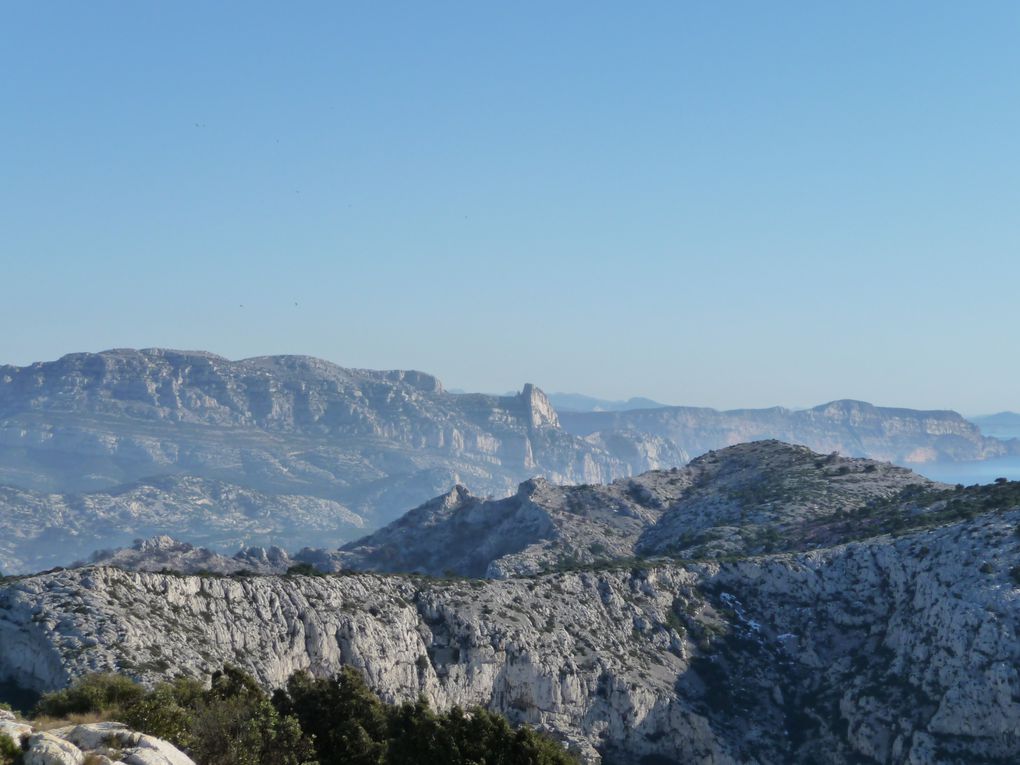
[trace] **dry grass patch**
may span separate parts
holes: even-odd
[[[104,710],[106,711],[75,714],[71,714],[60,718],[41,716],[27,722],[32,725],[36,732],[43,732],[61,728],[93,723],[117,721],[118,715],[118,710]]]

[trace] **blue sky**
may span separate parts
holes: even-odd
[[[502,392],[524,383],[614,398],[643,394],[666,402],[717,406],[807,405],[845,396],[893,405],[981,412],[1020,407],[1018,331],[1020,320],[1020,4],[1013,2],[448,3],[8,3],[0,6],[0,161],[0,362],[23,364],[79,350],[156,346],[208,349],[233,357],[304,352],[355,367],[428,369],[452,387]]]

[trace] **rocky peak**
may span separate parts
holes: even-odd
[[[132,548],[140,552],[189,552],[193,549],[193,545],[185,542],[180,542],[168,535],[158,535],[149,539],[136,540]]]
[[[525,406],[528,417],[529,428],[552,427],[559,428],[559,420],[556,412],[545,393],[531,383],[526,383],[519,397]]]

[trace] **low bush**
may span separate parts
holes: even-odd
[[[0,734],[0,765],[20,765],[22,761],[22,750],[18,744],[5,734]]]
[[[68,689],[44,695],[36,709],[38,714],[65,720],[86,715],[108,718],[115,716],[134,729],[169,741],[190,754],[199,765],[475,765],[485,763],[512,765],[576,765],[577,760],[551,739],[527,727],[513,728],[505,718],[482,709],[437,713],[424,700],[400,705],[385,705],[354,669],[347,667],[333,678],[314,678],[306,673],[297,673],[270,698],[251,675],[229,665],[212,676],[209,688],[194,680],[180,679],[147,689],[127,677],[107,674],[87,676]],[[0,765],[17,765],[17,761],[0,749]]]

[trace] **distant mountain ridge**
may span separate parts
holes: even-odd
[[[921,464],[930,462],[983,460],[1020,453],[1020,441],[1005,441],[983,435],[978,427],[958,413],[950,411],[929,411],[880,407],[861,401],[839,400],[804,410],[792,410],[784,408],[720,410],[692,407],[669,407],[621,412],[563,412],[560,417],[561,425],[569,432],[583,436],[599,431],[626,431],[669,439],[693,456],[739,443],[763,439],[774,439],[803,445],[820,452],[838,452],[846,456],[870,458],[904,464]]]
[[[308,356],[272,356],[233,361],[202,351],[116,349],[99,353],[80,353],[23,367],[0,366],[0,482],[35,491],[64,494],[107,490],[160,475],[182,474],[220,481],[269,495],[309,496],[334,501],[373,524],[382,523],[459,482],[482,494],[509,494],[522,481],[538,474],[559,482],[599,482],[685,462],[688,456],[666,440],[634,433],[571,435],[560,428],[557,413],[541,390],[529,384],[514,396],[446,393],[438,379],[423,372],[348,369]],[[151,533],[179,533],[174,528]]]
[[[639,409],[662,408],[666,405],[644,397],[632,397],[626,400],[607,400],[576,393],[552,393],[547,396],[558,412],[625,411]]]
[[[169,535],[225,553],[253,546],[334,548],[461,484],[477,498],[513,496],[521,483],[537,477],[556,484],[602,484],[654,470],[683,466],[693,457],[742,442],[772,438],[805,445],[817,451],[903,463],[986,459],[1020,452],[1019,442],[989,438],[956,413],[883,408],[844,400],[801,411],[782,409],[720,411],[689,407],[666,407],[609,412],[561,412],[541,390],[530,383],[510,396],[447,392],[436,377],[420,371],[350,369],[307,356],[271,356],[234,361],[203,351],[118,349],[99,353],[80,353],[23,367],[0,366],[0,487],[1,571],[26,571],[79,558],[97,548],[127,545],[136,537]]]
[[[1020,438],[1020,413],[1005,411],[994,414],[970,417],[970,421],[979,427],[982,433],[987,436],[1007,439]]]
[[[171,531],[184,540],[222,550],[234,550],[255,545],[271,546],[281,541],[293,549],[343,540],[364,533],[366,521],[335,500],[305,495],[267,494],[217,480],[180,475],[166,475],[104,490],[80,493],[52,494],[0,485],[0,573],[26,573],[64,565],[97,549],[130,545],[136,538],[156,536]]]

